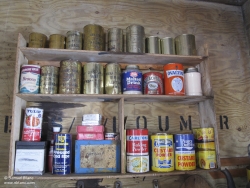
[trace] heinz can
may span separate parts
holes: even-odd
[[[121,94],[121,69],[119,64],[116,63],[106,64],[105,75],[105,93],[108,94]]]
[[[32,141],[39,142],[41,139],[42,122],[43,118],[43,109],[38,108],[34,108],[30,107],[32,108],[26,108],[25,110],[25,114],[23,128],[22,137],[22,141]]]
[[[131,25],[126,28],[126,52],[139,53],[145,53],[145,34],[144,27],[139,25]]]
[[[148,72],[143,74],[144,90],[144,94],[155,95],[162,95],[163,93],[163,77],[161,73],[157,72]]]
[[[151,135],[151,144],[152,152],[151,154],[152,158],[152,162],[151,166],[153,171],[162,172],[166,172],[173,171],[174,169],[174,152],[173,139],[173,135],[169,135],[165,133],[158,133]]]
[[[58,82],[59,68],[54,66],[44,66],[42,67],[41,68],[41,72],[40,89],[40,93],[43,94],[56,94],[58,89]]]
[[[83,40],[82,33],[78,31],[68,31],[66,34],[66,49],[78,50],[82,50],[82,44]]]
[[[111,28],[109,29],[108,30],[108,51],[119,52],[123,52],[123,32],[121,28]]]
[[[194,148],[194,135],[192,134],[176,134],[175,136],[174,134],[175,152],[175,169],[178,170],[192,170],[196,169],[195,146]]]
[[[143,155],[145,156],[127,156],[127,172],[134,173],[141,173],[148,172],[149,170],[149,156],[147,155]]]
[[[47,37],[47,36],[41,33],[39,33],[33,32],[35,33],[30,33],[29,38],[29,45],[27,46],[34,48],[44,48],[46,47]]]
[[[178,63],[169,63],[171,64],[166,64],[164,67],[164,79],[165,91],[165,95],[185,95],[184,84],[184,74],[183,65]]]
[[[70,174],[71,172],[71,167],[72,149],[72,138],[71,134],[62,133],[58,133],[54,135],[54,139],[53,158],[53,163],[52,174],[63,175]]]
[[[41,69],[39,65],[22,65],[21,69],[20,84],[20,88],[19,86],[20,92],[21,93],[31,93],[35,94],[39,93],[39,89],[40,79]]]
[[[148,145],[148,129],[127,129],[126,132],[126,149],[127,155],[133,155],[131,156],[140,155],[148,155],[149,148]]]
[[[65,47],[65,36],[58,34],[53,34],[49,36],[49,48],[56,49],[64,49]]]

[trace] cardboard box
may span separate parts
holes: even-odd
[[[77,126],[77,133],[87,133],[85,132],[90,133],[103,133],[104,131],[104,127],[103,125],[99,125],[95,126],[96,125],[92,126],[85,126],[79,125],[81,126]]]
[[[77,133],[77,140],[104,140],[104,134],[102,133]]]

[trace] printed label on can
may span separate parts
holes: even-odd
[[[126,71],[122,73],[122,80],[123,92],[130,91],[138,92],[142,92],[142,74],[141,72],[131,71]]]
[[[119,133],[105,133],[105,140],[119,140]]]
[[[127,139],[126,145],[127,151],[127,155],[148,155],[148,130],[146,129],[129,129],[127,130],[127,134],[126,141]]]
[[[214,129],[212,128],[197,128],[193,129],[193,130],[195,141],[200,143],[214,141]]]
[[[143,74],[144,86],[144,94],[160,95],[163,94],[163,81],[162,74],[160,73],[151,72]]]
[[[216,152],[214,151],[197,151],[196,156],[197,162],[199,167],[205,169],[211,169],[216,168]]]
[[[127,171],[131,173],[141,173],[148,172],[149,170],[149,156],[145,155],[147,156],[127,156]]]

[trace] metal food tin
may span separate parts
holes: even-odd
[[[54,134],[54,139],[53,158],[53,163],[52,174],[63,175],[70,174],[71,172],[71,167],[72,149],[72,138],[71,134],[61,133],[56,133],[58,134]]]
[[[175,38],[175,42],[176,54],[179,55],[191,55],[189,56],[195,55],[197,54],[196,49],[195,40],[195,36],[191,34],[184,34],[180,35]]]
[[[148,129],[127,129],[126,132],[126,149],[127,155],[133,155],[131,156],[140,155],[148,155],[148,149],[149,151],[148,144]]]
[[[156,36],[150,36],[146,38],[146,53],[159,54],[161,53],[160,38]]]
[[[46,47],[47,37],[47,36],[41,33],[39,33],[33,32],[35,33],[30,33],[29,38],[29,45],[27,46],[34,48],[44,48]]]
[[[58,90],[58,80],[59,68],[54,66],[44,66],[42,67],[41,68],[41,72],[40,89],[40,93],[43,94],[56,94]]]
[[[214,128],[210,127],[211,128],[193,128],[192,131],[193,129],[194,138],[196,143],[212,142],[214,142]]]
[[[192,134],[176,134],[175,136],[174,134],[175,152],[175,169],[178,170],[192,170],[196,169],[196,160],[195,156],[194,139],[194,135]]]
[[[83,36],[81,32],[77,31],[68,31],[66,34],[66,49],[78,50],[82,50]]]
[[[197,151],[196,154],[196,160],[198,164],[198,168],[199,167],[203,169],[212,169],[217,167],[216,157],[216,153],[215,150],[211,151],[212,150],[207,151],[209,150],[200,150],[202,151]]]
[[[184,80],[185,94],[189,96],[194,96],[192,95],[198,96],[202,96],[201,81],[201,74],[199,73],[197,68],[193,67],[189,67],[184,70]]]
[[[175,43],[173,38],[171,37],[165,37],[161,39],[161,52],[162,54],[175,55]]]
[[[116,63],[106,64],[105,75],[105,93],[108,94],[121,94],[121,69],[119,64]]]
[[[164,67],[164,76],[165,94],[168,95],[185,95],[184,84],[184,76],[183,65],[178,63],[169,63],[171,64],[166,64]]]
[[[119,133],[105,133],[105,140],[119,140]]]
[[[104,51],[105,49],[105,39],[104,28],[102,26],[93,24],[88,24],[90,25],[87,25],[83,28],[84,32],[84,45],[83,49],[85,50],[100,51]]]
[[[119,52],[123,52],[123,33],[122,29],[118,28],[112,28],[108,29],[108,51]]]
[[[162,172],[166,172],[173,171],[174,169],[174,156],[173,139],[173,135],[169,135],[165,133],[158,133],[151,135],[151,142],[152,152],[151,157],[152,155],[152,162],[151,166],[153,171]]]
[[[81,92],[81,81],[82,69],[81,62],[80,62],[76,60],[72,60],[68,59],[70,60],[64,60],[60,62],[59,84],[59,94],[80,94]]]
[[[145,53],[145,36],[144,27],[139,25],[131,25],[126,28],[126,52],[139,53]]]
[[[39,93],[39,89],[40,79],[41,69],[39,65],[22,65],[21,70],[20,83],[19,87],[20,93],[31,93],[35,94]]]
[[[144,90],[144,94],[155,95],[162,95],[163,93],[163,75],[161,73],[157,72],[148,72],[143,74]]]
[[[149,156],[147,155],[143,156],[127,156],[127,172],[134,173],[144,173],[149,171]]]
[[[58,34],[53,34],[49,36],[49,48],[56,49],[64,49],[65,47],[65,36]]]
[[[43,116],[43,109],[37,108],[26,108],[25,111],[25,115],[24,119],[22,137],[22,141],[32,141],[39,142],[41,139],[41,135]]]

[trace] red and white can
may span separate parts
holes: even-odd
[[[25,115],[23,128],[22,137],[22,141],[40,141],[41,139],[41,134],[43,115],[43,109],[37,108],[26,108],[25,111]]]
[[[148,155],[148,149],[149,151],[148,144],[148,129],[127,129],[126,132],[126,149],[127,155],[133,155],[131,156],[138,155]]]
[[[163,75],[161,73],[157,72],[148,72],[143,74],[144,90],[144,94],[153,95],[162,95],[163,93]]]

